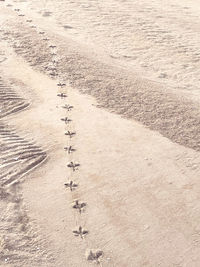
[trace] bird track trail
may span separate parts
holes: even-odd
[[[20,178],[26,174],[26,178],[31,168],[38,165],[43,159],[42,157],[44,153],[44,160],[47,155],[46,152],[43,152],[39,147],[36,146],[34,144],[32,146],[31,145],[27,148],[25,140],[19,137],[14,131],[13,136],[12,133],[8,136],[11,141],[9,141],[8,145],[13,144],[13,146],[9,146],[10,151],[13,148],[14,152],[8,153],[6,147],[0,157],[0,164],[2,160],[2,169],[5,166],[5,169],[8,165],[12,167],[17,162],[25,165],[24,169],[20,169],[19,172],[14,169],[12,174],[10,170],[8,170],[8,173],[3,173],[1,177],[3,182],[2,185],[5,186],[13,181],[16,182],[17,177]],[[76,138],[75,128],[71,117],[72,110],[75,107],[65,100],[68,98],[68,90],[66,89],[66,84],[60,82],[53,83],[54,91],[54,95],[51,94],[50,99],[52,95],[53,99],[57,98],[59,105],[56,106],[56,108],[59,106],[65,116],[62,115],[62,118],[60,114],[60,121],[64,132],[62,134],[65,139],[62,149],[65,155],[69,154],[68,157],[69,163],[62,164],[64,169],[70,169],[67,171],[69,178],[66,179],[65,182],[68,182],[68,180],[77,180],[77,175],[74,173],[77,172],[80,164],[75,161],[76,155],[73,154],[77,149],[72,148],[72,145],[74,145],[74,140]],[[86,222],[85,218],[82,219],[80,218],[81,213],[83,213],[85,209],[86,203],[77,200],[78,194],[73,195],[68,207],[73,210],[73,206],[71,202],[78,203],[78,210],[80,214],[77,215],[75,210],[71,217],[74,218],[74,225],[71,230],[71,235],[73,235],[73,230],[75,227],[81,227],[80,224],[86,225]],[[14,99],[20,103],[13,103],[11,107],[13,111],[15,109],[15,106],[19,107],[21,103],[21,107],[26,103],[25,107],[29,106],[22,97],[10,90],[8,90],[9,86],[5,87],[7,90],[6,96],[3,95],[3,100],[10,101]],[[28,109],[24,117],[24,121],[30,121],[31,124],[30,129],[35,124],[35,120],[33,120],[34,112],[30,111],[35,108],[37,109],[37,105],[34,107],[34,100],[32,97],[31,102],[32,102],[32,109]],[[20,75],[17,75],[15,70],[14,64],[19,61],[19,58],[10,59],[14,71],[10,70],[10,73],[12,73],[12,81],[18,77],[27,77],[20,73]],[[102,252],[98,253],[98,250],[95,250],[96,252],[90,252],[89,256],[88,255],[90,261],[99,262],[99,258],[101,258]],[[83,231],[81,239],[84,245],[83,247],[85,251],[82,252],[82,259],[84,256],[86,249],[93,247],[91,242],[82,240],[84,235],[85,235]],[[48,92],[45,92],[46,95],[43,96],[46,105],[44,108],[40,107],[38,112],[44,112],[47,107],[51,106],[51,103],[48,103],[48,101],[45,101],[46,97],[48,98]],[[5,257],[2,259],[12,263],[15,262],[13,258],[8,256],[6,259]],[[7,115],[11,113],[9,109],[1,113],[6,117]],[[27,166],[25,164],[28,163],[29,158],[34,160],[33,164],[27,164]],[[7,131],[3,132],[4,138],[7,142]],[[69,153],[66,153],[64,147],[67,145],[69,147]],[[15,118],[14,122],[20,128],[19,126],[18,118]],[[50,125],[54,125],[53,121],[49,120]],[[9,179],[6,180],[6,175],[10,174]],[[53,50],[55,49],[55,46],[49,46]],[[24,70],[27,71],[25,67],[23,71],[23,67],[21,68],[22,73]],[[8,62],[7,69],[11,68]],[[63,263],[59,263],[59,266],[63,266]],[[17,142],[19,138],[20,145]],[[33,258],[30,256],[30,261]],[[61,243],[62,248],[64,245]],[[54,51],[53,54],[57,54]],[[34,76],[30,79],[34,79]],[[24,83],[21,79],[21,83]],[[27,87],[27,81],[25,81]],[[55,139],[54,140],[51,139],[54,143]],[[44,146],[47,146],[45,142]],[[62,173],[62,170],[58,169]],[[48,116],[48,111],[47,111],[47,116]],[[50,135],[52,134],[50,130]],[[55,138],[59,140],[60,138]],[[20,259],[22,263],[22,258]],[[52,85],[52,82],[49,83]],[[64,187],[64,184],[61,186]],[[69,262],[69,259],[66,260]],[[41,126],[43,122],[41,122]],[[41,129],[37,129],[37,131]],[[47,133],[45,132],[45,136]],[[39,159],[37,159],[37,155]],[[59,160],[63,160],[59,158]],[[19,168],[19,164],[17,166]],[[73,186],[75,190],[75,186]],[[52,261],[52,265],[54,264]],[[81,263],[83,267],[83,263]],[[12,55],[11,58],[14,56]],[[37,75],[35,76],[37,78]],[[68,117],[65,117],[67,115]],[[12,135],[12,138],[10,137]],[[80,254],[80,251],[78,252]]]
[[[4,39],[6,39],[19,55],[23,57],[34,68],[47,74],[52,78],[61,77],[69,82],[71,86],[78,89],[83,93],[89,94],[93,96],[97,99],[99,106],[105,108],[126,118],[137,120],[152,130],[157,131],[174,142],[199,151],[200,149],[200,121],[199,102],[192,100],[182,93],[170,88],[163,84],[154,82],[145,78],[142,78],[129,70],[117,66],[117,62],[93,51],[92,47],[90,52],[80,44],[64,36],[60,28],[60,35],[53,32],[58,30],[58,28],[49,29],[49,25],[44,24],[44,28],[48,30],[48,39],[50,38],[57,44],[56,55],[52,53],[51,49],[48,45],[48,41],[43,40],[35,27],[33,30],[26,22],[26,18],[21,18],[20,21],[14,23],[11,18],[9,21],[5,20],[6,30],[1,33]],[[50,70],[56,64],[57,72]],[[55,63],[48,64],[55,61]]]
[[[198,211],[188,215],[189,204],[186,200],[192,196],[194,208],[198,202],[198,189],[199,165],[199,155],[195,150],[199,151],[199,114],[198,105],[191,106],[190,101],[167,91],[151,81],[136,78],[111,64],[103,61],[84,50],[79,51],[76,42],[71,41],[67,42],[47,27],[48,35],[40,34],[41,30],[30,20],[23,16],[19,16],[19,21],[15,22],[15,15],[10,11],[4,10],[11,19],[4,18],[4,28],[0,33],[1,37],[28,63],[29,67],[20,60],[21,70],[12,70],[19,76],[39,91],[43,97],[41,106],[24,113],[24,118],[32,120],[33,134],[38,128],[36,116],[40,116],[38,140],[44,140],[49,146],[49,161],[41,168],[37,168],[25,185],[24,196],[29,200],[30,213],[37,221],[54,245],[57,262],[57,266],[87,266],[87,262],[83,261],[84,251],[92,246],[103,249],[106,255],[101,264],[108,266],[154,266],[183,265],[187,253],[188,267],[194,262],[199,262],[199,232],[193,222],[198,222]],[[79,96],[62,86],[62,81],[68,81],[74,87],[97,98],[101,106],[129,118],[134,118],[150,128],[171,139],[174,143],[132,121],[126,121],[102,110],[98,111]],[[100,251],[87,256],[88,260],[96,262],[101,255]],[[71,121],[65,120],[70,104],[79,109],[72,110],[69,117]],[[20,126],[20,119],[16,119],[16,124],[21,130],[28,127],[28,123]],[[29,153],[23,152],[19,160],[29,160]],[[11,155],[5,162],[9,166],[15,163]],[[89,234],[84,238],[74,238],[73,233],[83,237],[84,232]],[[39,148],[31,147],[31,151],[41,154]],[[68,153],[70,146],[75,147],[74,153]],[[31,73],[29,78],[25,75],[27,67]],[[19,140],[14,132],[13,141]],[[178,121],[171,121],[171,117],[175,117]],[[6,96],[6,101],[10,101],[10,96]],[[73,101],[68,103],[68,95]],[[13,96],[18,100],[24,102],[17,96]],[[46,110],[48,118],[43,117]],[[188,188],[193,190],[191,196]],[[39,212],[44,216],[38,216]]]

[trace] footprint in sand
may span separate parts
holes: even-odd
[[[86,258],[88,261],[95,262],[98,264],[100,263],[100,259],[103,257],[103,251],[101,250],[88,249],[87,251],[86,249]]]
[[[68,25],[64,25],[63,28],[67,30],[68,29],[73,29],[73,27]]]
[[[66,124],[70,123],[72,120],[67,117],[63,118],[61,118],[61,121],[64,121],[65,123]]]
[[[66,84],[64,83],[59,82],[57,85],[57,86],[62,87],[66,86]]]
[[[50,45],[49,48],[53,48],[52,49],[57,47],[54,45]]]
[[[62,98],[66,98],[67,96],[67,95],[63,93],[60,93],[56,95]]]
[[[48,11],[46,11],[41,15],[44,17],[48,17],[52,15],[52,12]]]
[[[74,171],[78,170],[78,167],[81,165],[78,163],[76,163],[71,161],[71,162],[67,164],[68,169],[69,168],[72,168],[73,172]]]
[[[66,147],[63,149],[69,153],[67,154],[69,154],[76,151],[76,149],[75,149],[71,146],[67,147]]]
[[[61,107],[68,110],[66,111],[71,111],[73,108],[73,106],[65,104],[67,105]]]
[[[70,181],[70,182],[65,184],[65,187],[70,189],[70,191],[71,191],[75,190],[78,186],[78,184],[77,184],[72,181]]]
[[[77,133],[75,132],[68,131],[64,134],[70,137],[71,138]]]
[[[79,236],[80,236],[82,240],[89,232],[90,231],[85,230],[80,226],[78,230],[75,230],[73,231],[74,235],[78,237]]]
[[[84,211],[84,210],[87,204],[83,202],[81,203],[80,204],[78,200],[76,200],[74,206],[73,204],[73,208],[78,210],[80,214],[81,213]]]

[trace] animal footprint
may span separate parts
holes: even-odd
[[[53,49],[57,47],[54,45],[51,45],[48,47]]]
[[[56,71],[58,69],[54,67],[47,67],[47,70],[52,71]]]
[[[71,123],[69,122],[73,121],[71,119],[67,119],[69,118],[67,117],[63,118],[60,120],[65,122],[65,124]]]
[[[62,98],[68,97],[67,96],[67,95],[63,93],[58,94],[56,95]]]
[[[80,226],[77,232],[75,229],[73,232],[75,236],[79,236],[83,239],[85,236],[86,235],[89,233],[87,230],[85,230]]]
[[[73,182],[73,181],[69,181],[71,182],[65,184],[65,187],[70,189],[72,191],[74,190],[79,186]]]
[[[66,105],[62,107],[66,109],[69,111],[74,107],[66,104]]]
[[[29,23],[33,21],[31,20],[26,20],[26,22],[30,22]]]
[[[80,165],[79,163],[77,163],[71,162],[67,164],[67,167],[72,168],[73,171],[76,171]]]
[[[64,151],[68,151],[68,154],[73,153],[71,152],[77,151],[71,147],[73,146],[70,146],[68,147],[63,148],[66,150]]]
[[[58,76],[58,73],[54,72],[50,72],[52,73],[48,73],[50,74],[48,75],[55,76],[53,77]]]
[[[66,84],[64,83],[59,82],[57,85],[57,86],[62,87],[66,86]]]
[[[45,32],[44,31],[40,31],[39,34],[43,35]]]
[[[90,249],[86,251],[86,259],[89,261],[96,262],[98,264],[100,263],[100,259],[103,255],[103,251],[99,250],[94,250]]]
[[[82,211],[83,213],[84,208],[86,207],[86,203],[82,202],[83,203],[79,203],[79,202],[77,199],[75,203],[73,206],[73,208],[78,210],[80,214]]]
[[[69,131],[64,134],[68,136],[71,138],[77,133],[73,132],[71,132]]]

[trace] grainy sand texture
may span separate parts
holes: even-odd
[[[200,260],[200,77],[200,2],[192,0],[170,0],[166,1],[128,0],[0,0],[0,211],[0,266],[19,267],[85,267],[89,266],[118,267],[200,267]]]

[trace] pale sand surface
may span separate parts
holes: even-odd
[[[94,264],[86,260],[84,252],[88,249],[98,249],[104,252],[99,266],[199,266],[200,262],[199,194],[200,160],[200,125],[199,98],[198,19],[200,10],[195,1],[188,1],[183,6],[182,1],[168,1],[163,7],[156,1],[85,1],[16,1],[0,2],[1,41],[0,52],[0,88],[1,100],[0,143],[1,141],[0,207],[3,212],[0,223],[0,266],[89,266]],[[79,214],[71,207],[76,199],[88,203],[83,213]],[[83,239],[74,236],[72,231],[81,226],[90,233]],[[72,193],[63,186],[72,178],[79,186]],[[78,170],[73,173],[67,166],[68,162],[73,160],[81,164]],[[58,61],[56,68],[59,78],[51,79],[52,60]],[[64,147],[72,144],[76,151],[69,155],[64,151]],[[64,134],[67,130],[75,131],[76,135],[71,140]],[[75,107],[69,113],[61,107],[67,103]],[[59,119],[69,116],[72,121],[67,125]],[[57,84],[61,80],[67,84],[66,88],[59,89]],[[13,9],[19,7],[24,17],[19,17]],[[62,99],[56,96],[62,92],[69,96]],[[58,48],[50,49],[50,44],[56,44]],[[51,41],[42,41],[47,36]],[[28,24],[27,20],[32,18],[33,22]],[[45,36],[38,33],[45,30]],[[36,25],[36,29],[29,26]],[[6,6],[10,2],[12,6]]]

